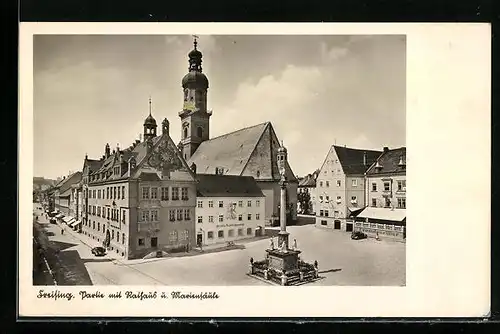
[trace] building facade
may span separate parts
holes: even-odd
[[[359,149],[356,149],[333,145],[330,149],[321,168],[316,181],[316,226],[349,232],[353,231],[354,222],[351,216],[365,207],[365,186],[364,173],[382,152]]]
[[[298,187],[298,205],[297,209],[300,214],[312,215],[316,215],[316,205],[317,205],[316,201],[317,196],[316,191],[316,180],[319,173],[319,169],[313,173],[306,176],[299,180]],[[308,207],[302,207],[301,203],[305,201],[300,197],[308,198],[304,195],[308,193],[309,201]]]
[[[265,227],[265,197],[255,181],[252,177],[221,175],[198,174],[196,216],[196,244],[200,246],[252,238],[263,234]]]
[[[236,176],[250,176],[255,179],[266,199],[265,223],[269,225],[277,222],[279,215],[278,207],[280,202],[279,174],[276,164],[277,149],[281,146],[271,123],[267,122],[242,129],[210,139],[210,119],[212,112],[207,109],[207,94],[209,82],[202,70],[202,53],[198,50],[196,41],[193,49],[189,54],[189,72],[182,80],[182,86],[184,93],[183,109],[179,113],[181,124],[181,140],[179,147],[189,165],[195,164],[199,174],[231,175]],[[287,162],[287,178],[289,182],[287,188],[287,214],[290,220],[294,222],[297,218],[297,193],[298,181]]]
[[[154,253],[187,251],[195,245],[195,225],[196,183],[194,175],[169,135],[169,123],[167,119],[162,122],[162,134],[156,135],[156,122],[150,112],[144,123],[143,141],[135,141],[133,145],[125,149],[116,148],[113,152],[107,144],[103,156],[100,160],[90,160],[85,157],[83,180],[83,233],[103,244],[109,250],[129,259],[140,258]]]
[[[73,186],[77,184],[81,181],[82,173],[79,171],[64,177],[56,186],[53,193],[54,199],[54,208],[59,211],[65,216],[71,216],[75,213],[72,210],[72,203],[71,199]]]
[[[371,237],[388,238],[402,240],[406,239],[406,148],[404,147],[390,150],[386,147],[381,155],[377,160],[366,172],[366,181],[367,185],[366,198],[367,207],[356,216],[356,229],[365,232]]]

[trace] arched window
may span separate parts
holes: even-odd
[[[186,126],[184,129],[184,138],[187,138],[188,134],[188,129]]]
[[[257,177],[260,177],[260,171],[258,169],[257,173]]]
[[[200,139],[201,138],[203,134],[203,130],[202,127],[197,127],[197,135]]]

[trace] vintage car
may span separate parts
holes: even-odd
[[[91,250],[93,255],[98,256],[105,256],[106,254],[106,249],[103,247],[102,247],[98,246],[100,247],[95,247]]]
[[[353,231],[351,235],[351,239],[356,240],[364,239],[367,238],[367,235],[364,233],[360,231]]]

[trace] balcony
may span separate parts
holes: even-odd
[[[140,232],[158,232],[160,229],[160,223],[158,222],[138,222],[137,225],[137,231]]]

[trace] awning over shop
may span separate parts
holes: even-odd
[[[69,217],[67,217],[64,219],[63,220],[67,223],[65,224],[71,225],[69,224],[76,220],[75,218],[71,217],[67,216]]]
[[[50,212],[53,214],[57,214],[57,211],[52,211],[54,212]]]
[[[353,207],[348,207],[349,213],[348,217],[354,217],[365,208]]]
[[[81,223],[79,220],[73,220],[75,221],[71,221],[68,225],[73,228],[74,227]]]
[[[59,218],[59,219],[64,217],[65,216],[61,213],[57,215],[56,214],[55,218]]]
[[[377,208],[373,207],[366,207],[362,212],[357,215],[357,218],[364,218],[381,220],[401,222],[401,221],[405,220],[406,216],[406,209]]]

